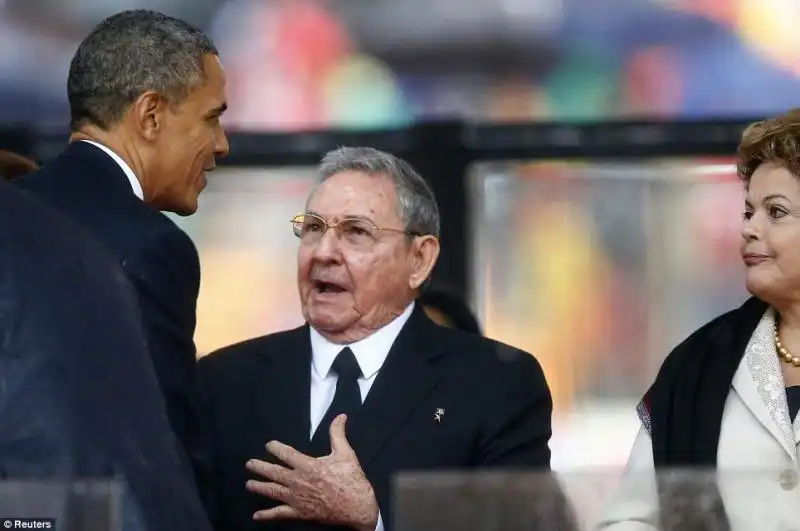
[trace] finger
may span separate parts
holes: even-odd
[[[352,453],[353,451],[346,437],[346,426],[347,416],[343,414],[339,414],[332,422],[329,429],[332,454],[343,454]]]
[[[279,441],[270,441],[266,446],[267,451],[292,468],[302,468],[310,464],[314,459]]]
[[[246,464],[246,469],[256,474],[276,482],[286,485],[290,480],[291,471],[288,469],[279,465],[256,459],[250,459]]]
[[[282,485],[276,483],[253,480],[248,480],[246,483],[246,489],[251,492],[285,503],[289,503],[292,498],[291,490]]]
[[[295,509],[288,505],[283,505],[266,510],[257,511],[253,516],[253,520],[265,521],[272,520],[299,519],[300,516]]]

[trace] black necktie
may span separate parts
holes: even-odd
[[[337,375],[336,391],[332,402],[325,415],[316,430],[311,441],[311,447],[312,455],[316,457],[327,455],[331,452],[329,429],[331,423],[336,416],[343,413],[349,416],[361,407],[362,402],[358,379],[362,374],[354,354],[350,348],[346,346],[337,356],[331,368]]]

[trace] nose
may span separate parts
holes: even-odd
[[[759,240],[761,237],[761,230],[757,215],[753,215],[750,219],[745,219],[742,224],[741,233],[743,240],[747,242]]]
[[[341,259],[341,243],[336,230],[332,228],[328,228],[321,236],[315,246],[313,255],[315,260],[328,263],[338,263]]]
[[[219,126],[217,131],[215,131],[214,140],[214,153],[216,157],[222,158],[226,157],[229,153],[229,145],[228,141],[227,136],[223,128]]]

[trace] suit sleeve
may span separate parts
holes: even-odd
[[[204,437],[203,456],[201,472],[204,476],[202,481],[203,489],[202,495],[205,508],[215,530],[222,530],[224,526],[219,522],[221,503],[219,496],[219,484],[218,477],[220,464],[216,447],[217,434],[216,413],[214,394],[214,387],[212,380],[213,366],[211,357],[208,355],[198,360],[197,367],[199,405]]]
[[[601,521],[595,529],[611,531],[654,531],[658,530],[659,505],[651,440],[648,431],[642,426],[636,438],[624,472],[617,491],[605,508]]]
[[[530,355],[521,351],[511,353],[512,361],[503,361],[500,380],[495,384],[495,400],[487,405],[485,426],[480,442],[477,466],[484,467],[505,467],[550,469],[550,450],[548,445],[551,434],[552,398],[542,370],[538,362]],[[500,353],[502,358],[505,353]]]
[[[161,389],[164,395],[171,427],[184,448],[197,474],[200,462],[204,459],[203,440],[199,411],[194,336],[196,321],[196,303],[199,291],[200,269],[197,252],[190,238],[178,228],[174,227],[157,233],[137,248],[124,259],[122,265],[135,287],[138,297],[150,353]]]

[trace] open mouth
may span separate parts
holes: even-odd
[[[332,282],[322,281],[314,281],[314,290],[321,294],[334,294],[346,292],[346,288],[338,284]]]

